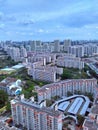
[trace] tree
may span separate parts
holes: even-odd
[[[23,95],[24,93],[25,98],[29,99],[32,95],[32,90],[31,92],[23,90],[22,93]]]
[[[68,79],[72,78],[72,74],[69,72],[65,72],[61,75],[62,81],[64,79]]]
[[[11,106],[10,102],[7,102],[6,106],[6,110],[9,111],[11,110]]]
[[[68,126],[67,130],[71,130]]]
[[[93,102],[94,98],[93,99],[93,94],[88,92],[88,94],[86,91],[85,96],[87,96],[90,100],[91,101]]]
[[[68,123],[63,123],[63,128],[67,128],[68,127]]]
[[[53,100],[57,100],[60,99],[60,96],[56,96],[52,97]]]
[[[52,101],[47,99],[46,100],[46,106],[48,107],[52,105]]]
[[[67,95],[68,97],[73,95],[73,93],[69,91],[68,90]]]
[[[83,118],[85,117],[81,115],[77,115],[78,122],[79,126],[82,126],[85,118]]]
[[[0,108],[1,108],[6,105],[8,101],[8,97],[7,93],[2,90],[0,90]]]
[[[84,69],[84,73],[85,72],[89,70],[90,70],[89,66],[85,64],[84,67],[83,71]]]

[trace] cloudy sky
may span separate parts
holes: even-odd
[[[0,0],[0,40],[45,40],[43,41],[50,40],[58,39],[63,40],[69,38],[74,40],[79,39],[98,39],[98,0]]]

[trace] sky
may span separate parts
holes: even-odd
[[[15,40],[19,41],[24,40],[41,40],[46,41],[58,39],[61,40],[67,39],[78,40],[89,40],[98,39],[98,0],[0,0],[0,40]]]

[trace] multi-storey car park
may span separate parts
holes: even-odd
[[[74,116],[72,117],[79,115],[77,114],[84,116],[88,110],[90,102],[89,98],[83,95],[73,95],[75,96],[71,96],[60,100],[55,102],[51,107],[51,108],[55,108],[53,109],[57,108],[57,110],[64,112],[62,113],[67,113],[67,117],[69,115],[70,116]]]

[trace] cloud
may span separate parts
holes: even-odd
[[[0,25],[0,29],[3,30],[5,26],[5,24],[1,23]]]
[[[42,29],[40,29],[36,32],[43,33],[45,31]]]
[[[1,11],[0,13],[0,19],[1,21],[4,15]]]
[[[57,38],[64,39],[67,37],[75,39],[75,38],[82,39],[88,38],[88,33],[90,33],[89,37],[93,38],[97,37],[97,33],[94,36],[94,32],[97,32],[98,32],[98,22],[97,24],[98,18],[98,0],[81,0],[83,1],[75,0],[54,0],[56,1],[50,0],[35,0],[37,1],[31,0],[0,0],[0,38],[6,38],[4,39],[10,38],[15,39],[13,38],[22,39],[23,37],[23,40],[27,38],[27,39],[31,38],[31,39],[35,38],[42,39],[53,39]],[[4,33],[10,31],[10,36],[9,38],[9,33]],[[2,31],[3,28],[5,32]]]
[[[15,16],[11,15],[8,14],[8,15],[2,12],[0,12],[0,22],[4,22],[15,21],[16,20]]]
[[[35,21],[31,20],[27,19],[29,20],[24,20],[19,22],[19,24],[24,25],[22,26],[27,26],[32,25],[35,23],[33,22]]]

